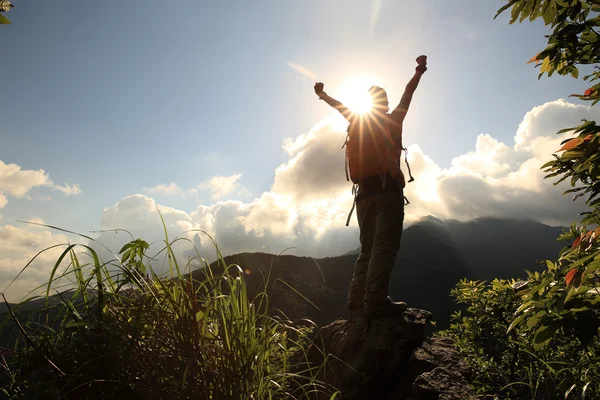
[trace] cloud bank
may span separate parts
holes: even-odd
[[[102,229],[125,227],[146,236],[151,235],[150,240],[159,240],[162,231],[156,210],[161,210],[170,230],[177,234],[186,230],[203,230],[216,239],[221,251],[225,254],[247,251],[264,251],[278,253],[292,246],[290,253],[320,257],[338,255],[356,246],[358,233],[355,219],[345,228],[345,220],[352,204],[351,185],[346,181],[344,171],[344,152],[340,148],[345,136],[345,127],[337,116],[320,122],[308,132],[285,141],[283,146],[289,156],[289,160],[277,168],[271,189],[250,202],[222,200],[210,205],[201,205],[191,212],[160,206],[152,198],[142,195],[130,196],[103,211]],[[598,110],[558,99],[534,108],[524,116],[511,144],[502,143],[486,133],[478,136],[473,150],[453,158],[450,168],[441,168],[416,145],[409,147],[409,158],[416,181],[407,186],[405,193],[411,202],[407,207],[405,223],[409,224],[426,215],[463,220],[486,216],[534,219],[550,225],[569,225],[585,207],[582,202],[572,202],[570,198],[561,194],[567,184],[556,187],[543,179],[544,174],[539,168],[559,148],[564,136],[555,135],[562,127],[578,125],[582,119],[599,119]],[[214,254],[210,241],[203,233],[191,232],[187,236],[205,253]],[[225,181],[225,193],[229,184],[237,182],[239,176],[235,175]],[[111,240],[118,241],[114,235]]]
[[[29,192],[33,189],[39,187],[47,187],[55,191],[59,191],[68,196],[81,194],[81,190],[78,184],[66,184],[62,185],[54,183],[43,169],[35,170],[24,170],[18,165],[13,163],[7,164],[0,160],[0,209],[5,207],[8,202],[8,196],[19,198],[26,198]]]
[[[48,280],[51,271],[60,255],[66,247],[51,249],[42,253],[28,266],[20,277],[9,286],[11,282],[36,255],[40,251],[58,244],[65,244],[69,242],[66,236],[41,227],[34,227],[27,225],[18,226],[10,224],[0,226],[0,292],[4,293],[9,301],[19,301],[33,290],[33,294],[40,294],[45,288],[35,290]],[[67,263],[66,260],[59,269],[57,276],[61,274]],[[30,222],[43,223],[40,218],[32,218]],[[61,284],[70,283],[65,278]]]
[[[191,196],[196,196],[203,192],[208,192],[213,200],[217,200],[232,194],[245,194],[248,190],[241,186],[238,182],[242,175],[240,174],[234,174],[230,176],[214,176],[202,182],[195,187],[184,190],[180,186],[173,182],[166,184],[159,184],[150,188],[143,188],[144,192],[151,195],[176,196],[180,197]]]

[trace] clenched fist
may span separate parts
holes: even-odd
[[[416,70],[422,73],[426,72],[427,70],[427,56],[424,55],[420,55],[416,60],[416,61],[418,65],[416,68]]]
[[[324,84],[321,82],[317,82],[314,86],[315,93],[318,95],[319,95],[323,92],[324,88]]]

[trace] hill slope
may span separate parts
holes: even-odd
[[[451,311],[457,309],[449,296],[450,291],[460,279],[490,280],[495,277],[506,278],[516,278],[525,276],[524,269],[535,270],[541,268],[539,261],[555,258],[563,245],[555,241],[563,229],[531,221],[484,218],[464,223],[456,221],[442,221],[433,217],[427,217],[405,229],[400,250],[390,283],[390,294],[395,299],[406,301],[410,306],[431,310],[437,323],[442,327],[447,325]],[[236,263],[247,269],[250,287],[256,290],[262,281],[261,274],[267,274],[272,264],[271,286],[272,306],[281,310],[291,319],[309,318],[321,324],[346,315],[346,295],[358,251],[354,251],[344,255],[316,260],[308,257],[278,256],[261,253],[245,253],[226,257],[226,263]],[[312,301],[319,309],[312,306],[299,295],[280,282],[281,279]]]

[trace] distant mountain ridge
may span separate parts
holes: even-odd
[[[430,215],[404,229],[401,246],[390,282],[390,294],[394,299],[406,301],[410,306],[432,311],[439,326],[447,326],[451,312],[457,308],[449,296],[451,290],[460,279],[489,280],[496,278],[517,278],[525,276],[525,270],[539,270],[543,259],[555,259],[563,245],[556,240],[564,228],[548,226],[532,220],[517,220],[494,218],[481,218],[466,222],[451,220],[443,221]],[[227,263],[237,263],[247,270],[249,286],[257,291],[261,273],[266,274],[273,263],[272,280],[280,279],[292,286],[317,306],[318,310],[280,282],[275,284],[272,295],[273,307],[283,310],[290,319],[309,318],[320,324],[346,316],[346,295],[358,249],[340,256],[317,259],[287,255],[278,256],[262,253],[244,253],[225,257]]]

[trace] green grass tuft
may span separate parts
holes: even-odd
[[[218,273],[199,254],[184,265],[178,262],[172,247],[175,242],[188,239],[178,238],[170,243],[165,228],[164,253],[168,257],[169,269],[164,275],[155,272],[147,255],[149,244],[141,239],[131,240],[111,262],[103,262],[91,246],[66,244],[45,287],[45,305],[24,320],[24,314],[11,309],[0,326],[1,333],[20,325],[19,336],[12,349],[3,351],[0,357],[0,391],[11,398],[102,399],[281,399],[338,398],[340,393],[317,378],[323,366],[312,366],[307,360],[313,326],[298,325],[271,314],[266,290],[249,299],[243,271],[237,264],[227,266],[216,245]],[[53,290],[66,286],[73,290],[52,297]],[[202,272],[191,275],[194,262]],[[65,271],[61,272],[62,261],[69,262]],[[87,255],[88,262],[82,262],[82,255]]]

